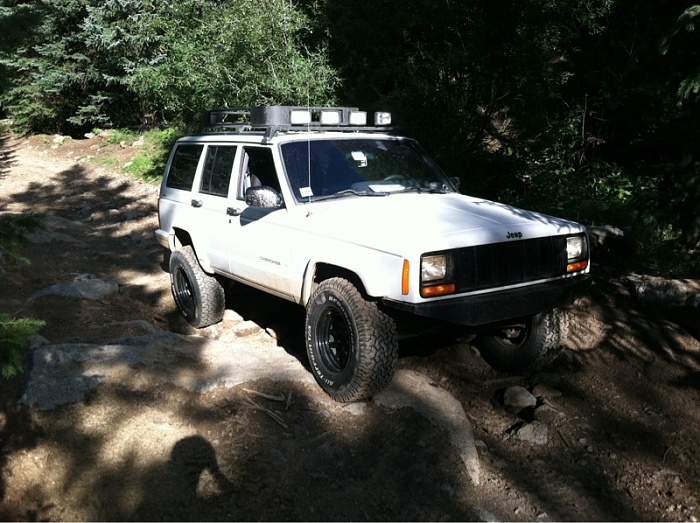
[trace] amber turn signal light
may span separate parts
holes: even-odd
[[[456,288],[455,284],[446,284],[444,285],[440,285],[424,287],[421,290],[421,297],[430,297],[451,294],[455,292]]]
[[[572,263],[567,265],[567,273],[575,272],[579,271],[584,270],[586,269],[588,265],[588,261],[579,261],[581,262]]]

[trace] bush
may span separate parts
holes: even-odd
[[[186,134],[173,128],[162,130],[156,129],[146,132],[143,136],[144,142],[139,151],[134,157],[130,164],[123,170],[127,173],[147,181],[152,182],[158,180],[162,177],[171,150],[176,140]]]

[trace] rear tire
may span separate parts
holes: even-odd
[[[217,323],[222,320],[225,309],[225,293],[223,288],[215,277],[203,271],[191,246],[185,246],[171,253],[169,266],[172,294],[179,309],[187,321],[195,328],[202,328]]]
[[[379,309],[376,303],[365,299],[353,284],[343,278],[333,278],[320,283],[307,306],[306,329],[307,351],[312,372],[315,378],[324,391],[336,401],[349,402],[365,399],[382,390],[392,380],[398,357],[398,336],[394,320]]]
[[[529,367],[539,367],[552,360],[556,355],[568,333],[568,317],[563,309],[540,313],[527,319],[523,328],[501,329],[483,333],[477,337],[474,343],[480,349],[483,359],[496,370],[508,372],[520,371]]]

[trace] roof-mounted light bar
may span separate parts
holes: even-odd
[[[258,106],[245,108],[235,108],[207,111],[204,115],[202,127],[202,132],[211,131],[258,132],[265,131],[268,140],[279,131],[288,131],[308,129],[334,131],[387,130],[391,122],[391,115],[387,112],[380,112],[374,113],[374,127],[367,126],[367,113],[354,107],[314,107],[292,106]]]

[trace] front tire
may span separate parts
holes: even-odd
[[[475,343],[485,361],[495,369],[500,371],[511,372],[520,371],[529,367],[539,367],[551,360],[556,354],[568,332],[568,317],[564,310],[554,310],[533,315],[525,321],[524,326],[512,328],[504,328],[485,332],[475,339]]]
[[[398,357],[398,338],[396,326],[393,320],[379,309],[376,303],[365,299],[353,284],[343,278],[332,278],[321,283],[307,305],[306,328],[307,351],[312,373],[323,390],[337,402],[350,402],[365,399],[382,390],[392,380]]]
[[[202,328],[222,321],[225,309],[225,293],[223,288],[215,277],[203,271],[191,246],[185,246],[171,253],[169,266],[172,294],[179,309],[187,321],[195,328]]]

